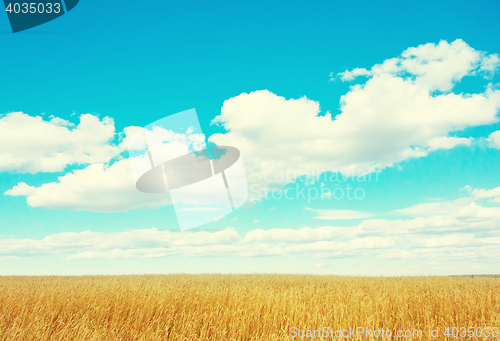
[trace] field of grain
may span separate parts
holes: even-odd
[[[145,275],[139,276],[26,277],[0,277],[0,340],[221,340],[347,340],[353,337],[306,337],[291,337],[291,328],[295,327],[299,330],[314,330],[326,327],[332,331],[359,327],[388,330],[424,330],[449,327],[500,327],[500,278],[484,277],[413,277],[383,278],[294,275]],[[429,340],[425,335],[406,338],[384,337],[383,340]],[[379,338],[362,335],[357,339],[370,340]],[[441,336],[432,340],[447,339]]]

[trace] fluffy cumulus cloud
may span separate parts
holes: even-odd
[[[445,137],[447,136],[443,137],[434,138],[428,141],[429,152],[430,151],[432,151],[440,149],[450,149],[455,147],[459,145],[470,146],[472,142],[473,138]]]
[[[283,185],[291,181],[295,174],[306,173],[310,170],[338,171],[346,173],[358,170],[368,172],[390,166],[413,157],[422,157],[435,150],[453,148],[460,145],[467,146],[471,144],[471,139],[449,136],[454,132],[465,128],[495,123],[500,106],[500,91],[488,86],[483,93],[467,94],[456,94],[451,91],[456,83],[466,76],[482,77],[495,72],[499,62],[498,57],[473,49],[460,39],[450,43],[443,41],[438,44],[427,44],[407,49],[399,57],[386,60],[368,70],[359,68],[339,74],[343,80],[351,80],[359,76],[368,76],[365,83],[352,86],[349,92],[341,98],[341,113],[334,117],[329,113],[320,116],[320,103],[307,98],[287,99],[265,90],[242,94],[224,102],[220,115],[212,122],[220,124],[229,132],[212,136],[211,140],[218,144],[238,147],[242,153],[250,180],[265,192],[264,185]]]
[[[4,193],[5,195],[14,196],[26,196],[28,205],[35,207],[42,207],[52,209],[84,210],[98,212],[119,212],[144,208],[157,208],[171,203],[168,195],[163,193],[153,194],[140,192],[136,189],[130,166],[130,159],[124,159],[109,165],[100,163],[92,164],[81,170],[76,170],[58,178],[58,181],[44,184],[39,187],[30,186],[22,182]]]
[[[70,122],[53,116],[46,120],[39,116],[31,116],[21,112],[13,112],[5,115],[0,115],[0,171],[16,171],[22,173],[53,172],[63,171],[67,165],[78,164],[88,164],[108,161],[120,152],[120,148],[111,142],[115,137],[115,129],[113,120],[108,117],[102,119],[90,114],[81,115],[79,124],[75,126]]]
[[[102,121],[91,115],[82,115],[80,125],[71,130],[71,123],[54,117],[49,121],[43,121],[41,117],[33,117],[20,113],[13,113],[4,117],[5,121],[19,130],[28,129],[26,134],[37,135],[45,144],[39,147],[37,140],[26,140],[25,135],[12,143],[16,144],[24,141],[22,158],[27,162],[32,159],[30,171],[54,171],[61,170],[67,165],[76,163],[87,164],[85,168],[71,171],[62,176],[58,177],[58,181],[44,184],[38,187],[22,182],[3,193],[8,196],[26,196],[28,205],[53,209],[82,210],[98,212],[121,212],[134,209],[157,208],[171,203],[169,194],[144,193],[137,190],[135,182],[142,174],[151,168],[149,157],[142,152],[143,144],[134,144],[133,135],[141,128],[132,126],[126,128],[119,135],[119,141],[115,143],[108,142],[115,137],[113,120],[106,118]],[[189,148],[193,146],[199,150],[204,144],[205,139],[203,134],[177,134],[172,131],[155,127],[153,131],[148,131],[149,143],[157,148],[159,144],[163,149],[160,157],[167,157],[163,150],[169,151],[171,158],[189,153]],[[125,159],[121,158],[115,162],[107,163],[113,157],[127,149],[138,155]],[[29,169],[19,164],[11,164],[12,168],[18,171],[25,171]],[[64,162],[57,163],[52,156],[65,154]],[[51,142],[45,134],[59,135]],[[52,164],[53,168],[43,168],[40,164]],[[98,153],[93,154],[94,149],[103,149]],[[154,164],[162,163],[153,157]],[[13,124],[18,119],[24,124]],[[86,141],[95,141],[94,145],[90,142],[86,145]],[[36,157],[37,152],[41,157]],[[0,130],[2,122],[0,118]]]
[[[409,48],[402,53],[400,57],[392,58],[385,61],[381,64],[374,65],[370,70],[360,68],[340,73],[339,76],[343,81],[350,81],[360,76],[370,76],[397,75],[414,80],[416,84],[426,89],[442,91],[450,91],[456,82],[460,81],[464,76],[481,74],[487,78],[496,72],[500,63],[498,55],[494,54],[488,55],[484,52],[476,50],[468,46],[463,40],[459,39],[451,43],[446,41],[442,41],[438,44],[431,43]]]
[[[492,133],[491,133],[487,139],[486,140],[489,146],[496,149],[500,149],[500,131],[496,131]]]
[[[473,196],[477,198],[486,198],[490,199],[491,202],[500,203],[500,187],[499,187],[492,189],[488,190],[484,189],[470,189]]]
[[[6,191],[4,194],[10,196],[29,196],[35,193],[36,192],[36,188],[34,186],[30,186],[23,182],[22,182],[15,186],[11,189]]]

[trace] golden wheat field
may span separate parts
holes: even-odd
[[[448,337],[443,335],[446,327],[469,328],[500,327],[500,278],[484,277],[408,277],[386,278],[295,275],[144,275],[138,276],[27,277],[0,277],[0,340],[326,340],[373,339],[428,340],[487,339],[483,337]],[[414,335],[406,338],[376,336],[374,331],[381,330],[424,330],[423,336]],[[366,332],[355,336],[346,334],[350,327],[354,329],[364,327]],[[426,333],[439,327],[439,337],[430,338]],[[317,337],[299,337],[299,333],[305,336],[308,330]],[[374,332],[373,337],[366,333],[367,329]]]

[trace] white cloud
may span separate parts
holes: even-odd
[[[459,246],[466,246],[475,247],[479,246],[500,245],[500,237],[477,238],[475,234],[462,233],[460,234],[452,234],[441,236],[429,236],[421,237],[413,242],[411,246],[424,247],[428,247]]]
[[[473,202],[475,198],[467,197],[463,197],[452,201],[445,201],[447,202],[440,201],[425,203],[420,203],[410,207],[402,209],[392,211],[391,213],[404,215],[423,216],[431,216],[451,214],[458,211]]]
[[[421,258],[443,260],[453,260],[461,262],[468,260],[482,260],[487,259],[491,261],[496,261],[500,255],[500,248],[496,245],[481,245],[483,246],[463,247],[455,247],[453,246],[449,247],[429,248],[415,249],[412,251],[415,257]]]
[[[371,76],[372,72],[363,68],[355,68],[355,69],[348,71],[346,71],[340,74],[339,75],[342,81],[351,81],[360,76]],[[336,80],[333,77],[332,80]]]
[[[149,147],[156,146],[162,148],[167,144],[168,148],[174,150],[173,154],[178,156],[186,154],[191,150],[201,150],[205,148],[205,134],[193,134],[193,127],[189,127],[185,133],[178,133],[173,130],[170,130],[163,127],[155,126],[150,130],[145,131]],[[175,148],[179,148],[179,154],[176,154]],[[172,142],[177,145],[172,146]],[[172,158],[174,157],[170,156],[168,157]]]
[[[488,138],[486,140],[489,146],[493,148],[500,149],[500,130],[498,131],[496,131],[490,134]]]
[[[113,120],[107,116],[101,120],[97,117],[90,114],[80,115],[80,123],[75,127],[68,121],[52,116],[48,122],[39,116],[34,117],[20,112],[13,112],[5,115],[0,115],[0,171],[15,171],[23,173],[52,172],[63,171],[67,165],[78,164],[87,164],[108,161],[120,152],[120,148],[111,142],[115,137],[115,129]]]
[[[463,40],[458,39],[453,42],[441,41],[438,45],[431,43],[409,48],[402,53],[400,57],[388,59],[381,64],[374,65],[370,70],[358,68],[338,74],[343,81],[349,81],[359,76],[379,76],[385,74],[398,75],[415,79],[415,84],[430,90],[450,91],[455,83],[460,81],[465,75],[475,75],[482,72],[485,77],[491,76],[498,68],[500,64],[500,60],[496,54],[487,55],[486,53],[476,50],[467,45]]]
[[[270,245],[260,244],[258,245],[218,245],[196,246],[190,246],[170,248],[137,248],[125,250],[121,249],[115,249],[108,251],[87,251],[67,257],[68,260],[99,259],[129,259],[160,258],[172,255],[182,255],[186,257],[215,257],[219,256],[224,257],[232,256],[247,257],[270,256],[282,255],[284,252],[281,248]]]
[[[194,257],[216,257],[214,256],[227,257],[235,256],[242,257],[251,257],[272,256],[283,255],[287,253],[280,247],[268,244],[234,244],[230,245],[213,245],[197,247],[190,247],[183,251],[185,256]]]
[[[450,149],[460,145],[470,146],[473,139],[471,138],[467,138],[447,137],[441,137],[437,138],[434,138],[428,141],[429,152],[430,151],[432,151],[440,149]]]
[[[83,210],[99,212],[122,212],[134,209],[153,208],[171,204],[169,194],[144,193],[137,190],[134,180],[151,168],[150,160],[143,152],[144,143],[140,144],[136,143],[132,137],[140,128],[132,126],[124,129],[120,136],[121,142],[116,145],[107,145],[109,152],[101,159],[105,161],[130,147],[131,153],[139,155],[117,161],[110,165],[89,159],[81,160],[82,163],[92,163],[81,169],[72,171],[58,178],[57,182],[47,183],[37,187],[31,186],[23,182],[3,194],[10,196],[26,196],[28,204],[33,207],[42,207],[52,209]],[[21,117],[25,121],[36,123],[31,129],[34,135],[39,130],[47,129],[47,125],[57,125],[58,130],[51,132],[60,135],[57,140],[58,144],[68,144],[68,151],[77,146],[71,143],[75,136],[90,135],[78,143],[83,143],[87,140],[92,140],[92,136],[101,134],[99,130],[99,120],[91,115],[82,115],[82,123],[72,131],[65,128],[72,123],[53,117],[50,122],[43,121],[40,117],[34,118],[21,113],[7,114],[7,123],[12,124],[12,119]],[[188,154],[191,148],[198,150],[205,144],[205,138],[203,134],[179,134],[155,126],[152,131],[147,131],[150,145],[153,149],[161,145],[162,149],[161,153],[153,153],[153,156],[160,154],[160,158],[165,156],[165,151],[176,156]],[[201,189],[198,185],[196,195],[183,195],[197,202],[212,194],[211,188],[207,186]],[[114,128],[112,119],[106,118],[103,121],[108,129],[109,136],[114,137]],[[48,144],[45,151],[50,154],[50,147],[57,151],[60,147],[56,144]],[[87,153],[85,148],[98,148],[86,145],[82,153]],[[131,169],[131,162],[135,160],[139,161],[134,163],[135,168]],[[153,160],[158,164],[165,161]],[[28,126],[20,124],[19,129]],[[32,148],[30,143],[26,148]],[[60,164],[63,169],[66,164]],[[67,164],[73,163],[68,160]],[[78,150],[73,150],[77,154]]]
[[[11,189],[6,191],[4,194],[10,196],[29,196],[35,193],[36,192],[36,188],[34,186],[30,186],[23,182],[22,182],[15,186]]]
[[[487,222],[493,219],[500,219],[500,207],[484,207],[474,202],[459,210],[456,214],[457,218],[463,220],[480,222],[485,221]]]
[[[186,257],[234,257],[287,256],[298,253],[307,253],[319,258],[368,257],[378,259],[407,259],[472,260],[497,259],[500,255],[500,230],[498,223],[500,216],[500,207],[484,207],[475,202],[492,196],[495,190],[475,190],[469,187],[470,196],[444,203],[433,203],[429,206],[417,205],[397,212],[407,215],[420,214],[428,216],[394,220],[382,219],[368,219],[355,226],[348,227],[332,226],[324,226],[315,228],[305,227],[299,229],[279,228],[268,230],[259,229],[251,230],[241,237],[233,228],[211,233],[204,231],[182,233],[153,229],[108,233],[86,231],[79,233],[62,233],[49,236],[41,240],[8,238],[0,237],[0,261],[24,257],[46,255],[63,255],[67,260],[90,259],[122,259],[167,257],[175,255]]]
[[[470,233],[458,233],[456,234],[450,234],[435,236],[417,236],[412,239],[411,246],[414,247],[424,247],[429,248],[449,246],[462,246],[469,245],[474,239],[474,234]]]
[[[473,189],[469,186],[465,186],[465,188],[471,196],[459,198],[453,201],[440,201],[425,203],[421,203],[407,208],[391,211],[390,213],[403,215],[420,216],[443,216],[445,215],[463,220],[477,221],[488,220],[494,218],[500,218],[500,207],[484,207],[476,203],[478,201],[482,199],[489,199],[490,202],[496,203],[500,203],[500,187],[487,190],[485,189]]]
[[[491,76],[490,77],[494,75],[498,69],[500,65],[500,59],[498,55],[497,54],[493,54],[484,58],[483,59],[481,64],[480,71],[481,71],[485,72],[487,76]]]
[[[69,256],[65,259],[70,260],[99,259],[137,259],[160,258],[165,257],[177,253],[176,251],[165,248],[139,248],[137,249],[130,249],[126,250],[116,249],[109,251],[102,252],[100,251],[87,251],[74,255]]]
[[[461,40],[450,43],[429,44],[407,49],[400,57],[387,60],[371,69],[369,79],[363,84],[354,85],[347,94],[341,97],[341,113],[334,118],[328,113],[320,117],[320,104],[305,97],[298,99],[285,99],[266,90],[242,94],[225,101],[220,114],[212,121],[222,125],[228,132],[224,134],[215,134],[210,139],[217,144],[234,146],[240,149],[249,177],[252,200],[261,197],[274,186],[280,186],[292,181],[295,175],[313,169],[318,173],[322,171],[339,171],[343,173],[360,170],[368,172],[385,168],[412,157],[422,157],[435,150],[452,148],[458,145],[471,145],[471,139],[450,137],[450,133],[469,127],[491,124],[497,122],[497,114],[500,107],[500,91],[489,87],[483,93],[473,94],[435,93],[435,90],[448,91],[465,76],[477,76],[482,65],[490,65],[491,61],[487,55],[470,47]],[[359,70],[343,75],[348,78],[367,73]]]
[[[477,198],[481,199],[486,198],[492,199],[493,202],[499,203],[500,201],[500,187],[496,187],[496,188],[488,190],[482,189],[475,189],[472,191],[472,195]]]
[[[405,250],[397,249],[389,249],[384,252],[381,253],[376,256],[376,259],[403,259],[414,258],[415,256],[413,253]]]
[[[363,238],[355,238],[347,242],[320,241],[311,243],[290,246],[285,249],[287,252],[294,253],[308,252],[325,251],[343,251],[350,250],[373,249],[380,249],[392,247],[396,244],[397,239],[393,237],[365,237]]]
[[[305,227],[298,229],[291,229],[287,228],[281,229],[280,228],[267,230],[257,229],[250,231],[246,234],[243,243],[263,242],[262,241],[278,243],[297,243],[314,241],[329,240],[339,238],[348,237],[354,234],[350,232],[350,228],[330,226],[325,226],[312,229],[314,228]]]
[[[128,158],[115,162],[110,166],[100,163],[92,164],[81,170],[76,170],[58,178],[58,182],[46,183],[39,187],[28,186],[22,183],[7,191],[4,195],[22,195],[27,196],[27,203],[33,207],[42,207],[52,209],[85,210],[99,212],[121,212],[133,209],[154,208],[170,204],[170,199],[167,194],[153,194],[140,192],[136,189]]]
[[[444,215],[446,216],[419,217],[411,219],[390,220],[384,219],[378,219],[366,220],[360,223],[357,227],[359,235],[408,235],[418,233],[430,233],[435,232],[444,233],[462,230],[470,226],[466,223],[455,218],[455,217]]]
[[[0,239],[0,258],[5,260],[29,256],[72,253],[66,259],[70,260],[93,259],[107,259],[156,258],[174,255],[181,255],[187,257],[200,257],[233,256],[248,257],[280,255],[285,253],[282,248],[267,244],[250,244],[246,245],[238,243],[241,239],[237,232],[232,229],[228,229],[211,233],[205,231],[193,232],[182,232],[161,231],[154,228],[145,230],[131,230],[124,232],[108,233],[86,231],[79,233],[62,233],[49,236],[41,240],[23,239]]]
[[[58,254],[72,252],[88,254],[115,252],[114,250],[131,250],[128,254],[141,253],[157,253],[159,251],[177,254],[187,250],[191,247],[201,247],[209,245],[223,245],[240,240],[239,235],[233,229],[228,229],[211,233],[205,231],[193,232],[172,232],[167,230],[161,231],[154,228],[143,230],[131,230],[123,232],[109,233],[87,231],[79,233],[70,232],[51,235],[41,240],[25,239],[0,239],[0,255],[13,256],[27,256],[41,254]],[[150,252],[146,249],[154,249]]]

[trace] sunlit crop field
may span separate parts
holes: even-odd
[[[500,278],[484,277],[412,277],[386,278],[280,275],[146,275],[140,276],[31,277],[0,277],[0,340],[330,340],[353,340],[352,336],[337,338],[332,331],[362,327],[373,330],[424,330],[439,328],[439,340],[447,339],[443,334],[446,327],[500,327]],[[329,337],[291,337],[291,330],[331,330]],[[373,337],[363,334],[357,339],[368,340],[372,339],[429,340],[428,336],[403,338]],[[477,336],[451,339],[485,339]]]

